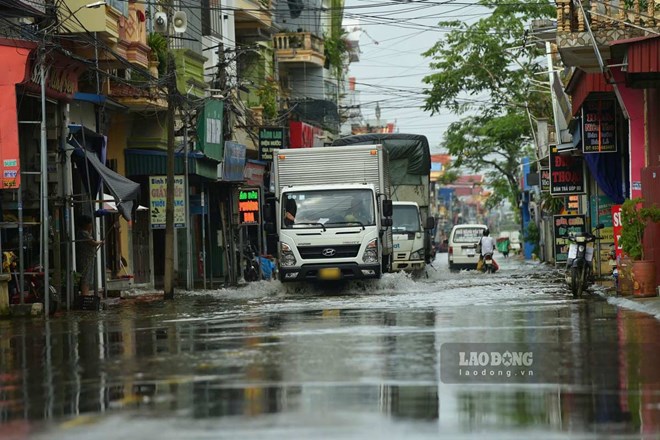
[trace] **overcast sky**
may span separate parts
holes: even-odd
[[[428,58],[420,55],[446,34],[437,24],[444,20],[475,20],[483,17],[484,10],[470,4],[475,1],[435,0],[404,3],[393,1],[365,0],[346,0],[344,14],[345,19],[358,19],[364,32],[360,40],[361,55],[359,62],[350,64],[349,75],[356,77],[364,118],[375,119],[375,110],[377,101],[381,109],[381,121],[395,121],[400,133],[426,134],[433,152],[441,152],[438,148],[447,126],[458,118],[446,111],[433,115],[423,110],[424,100],[423,90],[428,87],[421,80],[431,72]]]

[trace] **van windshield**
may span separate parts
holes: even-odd
[[[466,227],[464,228],[456,228],[454,232],[453,241],[455,243],[478,243],[483,234],[484,228],[474,227],[475,228]]]
[[[392,233],[409,233],[407,232],[415,233],[421,231],[421,226],[418,208],[416,206],[408,205],[393,205],[392,228]]]
[[[322,226],[326,228],[343,227],[354,225],[368,226],[375,225],[374,204],[373,192],[367,189],[352,189],[338,190],[317,190],[288,192],[283,194],[281,215],[283,228],[305,228]]]

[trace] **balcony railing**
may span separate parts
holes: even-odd
[[[306,63],[311,63],[319,66],[323,66],[325,61],[324,50],[324,40],[309,32],[294,32],[292,33],[283,33],[275,34],[274,39],[274,46],[279,62]]]
[[[581,8],[577,7],[572,0],[556,0],[557,6],[557,29],[559,33],[582,32],[587,32],[586,20],[589,20],[589,24],[593,32],[616,29],[627,30],[634,34],[640,34],[644,32],[643,27],[655,31],[660,23],[660,4],[653,0],[610,0],[582,2],[586,18]]]

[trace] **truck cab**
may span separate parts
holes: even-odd
[[[404,271],[414,273],[418,273],[424,270],[426,266],[425,255],[425,227],[422,223],[420,211],[418,204],[414,202],[394,201],[393,206],[392,226],[393,246],[393,252],[392,271]]]
[[[333,147],[275,150],[273,159],[274,209],[267,208],[271,219],[266,226],[275,223],[278,240],[278,261],[279,279],[283,282],[305,282],[346,281],[375,278],[390,270],[392,255],[392,204],[387,166],[387,151],[380,145]]]
[[[279,230],[279,266],[280,280],[284,282],[295,281],[353,280],[359,279],[380,278],[382,271],[381,257],[382,252],[381,223],[378,195],[374,186],[370,184],[337,184],[288,187],[282,191],[280,199],[280,211],[278,216]]]

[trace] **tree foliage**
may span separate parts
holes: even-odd
[[[536,81],[543,80],[542,74],[548,67],[543,65],[545,49],[544,45],[536,45],[527,31],[532,19],[551,18],[555,13],[555,6],[547,0],[483,0],[478,2],[482,7],[491,9],[491,15],[470,24],[463,22],[443,22],[438,25],[450,29],[447,34],[424,54],[429,58],[433,73],[423,79],[430,87],[427,93],[426,109],[434,113],[444,108],[464,117],[458,122],[452,123],[445,134],[443,146],[456,160],[455,167],[464,166],[474,171],[484,173],[493,193],[487,204],[491,208],[507,199],[516,207],[520,196],[520,165],[522,157],[531,153],[523,148],[525,138],[532,138],[530,116],[545,117],[553,114],[548,90],[539,90]]]
[[[529,125],[524,114],[511,112],[502,116],[470,116],[450,125],[445,135],[443,146],[452,156],[456,157],[455,168],[463,166],[473,170],[486,170],[487,183],[494,189],[489,204],[491,208],[507,198],[515,207],[520,196],[519,175],[521,157],[532,153],[523,147],[521,141],[529,132]]]

